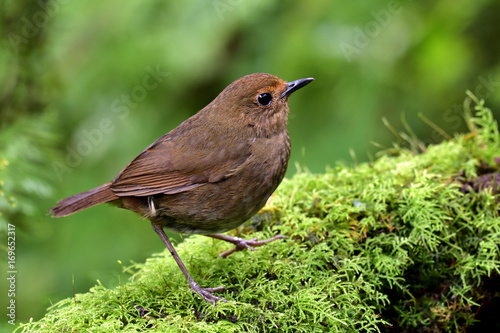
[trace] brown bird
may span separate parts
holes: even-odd
[[[274,75],[257,73],[245,76],[231,83],[208,105],[148,147],[128,164],[114,180],[91,190],[71,196],[60,201],[50,210],[54,217],[66,216],[98,204],[109,202],[123,208],[128,209],[151,221],[153,228],[167,247],[187,279],[192,290],[198,293],[204,300],[213,304],[222,298],[210,294],[216,291],[224,291],[225,287],[201,288],[192,278],[164,232],[164,228],[175,232],[202,234],[233,243],[237,247],[220,255],[225,256],[245,248],[252,250],[257,246],[285,237],[278,235],[270,239],[259,241],[255,238],[248,241],[239,238],[216,234],[236,228],[260,210],[285,176],[290,153],[290,142],[287,130],[288,98],[292,93],[311,82],[314,78],[306,78],[286,83]]]

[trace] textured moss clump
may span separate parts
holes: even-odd
[[[498,129],[490,111],[476,100],[475,116],[465,115],[471,132],[428,147],[422,153],[398,146],[382,155],[373,163],[352,167],[340,166],[320,175],[300,173],[283,183],[262,212],[234,233],[247,238],[258,236],[265,238],[280,232],[288,238],[267,245],[254,252],[241,251],[224,260],[216,255],[231,245],[201,236],[190,237],[176,247],[194,278],[203,286],[214,287],[224,284],[229,290],[222,294],[228,303],[218,302],[215,307],[204,302],[191,291],[168,251],[155,255],[145,263],[125,268],[124,273],[132,276],[112,290],[99,283],[88,292],[62,301],[50,308],[42,320],[22,325],[17,331],[105,332],[118,331],[133,332],[147,330],[179,332],[262,332],[457,331],[489,325],[489,331],[500,331],[494,308],[499,305],[500,223],[498,212],[499,168],[495,161],[500,154]],[[409,147],[422,147],[412,138]]]

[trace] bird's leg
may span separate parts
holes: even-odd
[[[241,238],[218,234],[207,234],[206,236],[226,241],[236,245],[236,247],[232,249],[222,253],[218,256],[222,257],[226,257],[235,252],[242,250],[246,248],[252,251],[257,250],[253,247],[261,246],[267,243],[274,241],[278,239],[285,239],[286,237],[282,235],[277,235],[272,238],[266,240],[258,241],[258,236],[250,240],[245,240]]]
[[[172,255],[174,259],[185,276],[189,283],[191,290],[196,292],[206,301],[215,305],[215,302],[220,300],[226,303],[226,300],[216,296],[212,295],[211,292],[223,291],[227,288],[220,286],[222,287],[210,288],[202,288],[196,283],[187,270],[164,231],[162,227],[152,223],[153,230],[157,233],[164,243]]]

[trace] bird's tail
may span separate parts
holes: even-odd
[[[55,217],[60,217],[67,216],[95,205],[115,200],[120,198],[114,194],[114,192],[110,189],[111,181],[98,187],[72,196],[58,201],[57,205],[51,209],[50,213]]]

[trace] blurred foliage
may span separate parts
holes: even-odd
[[[105,207],[98,207],[61,220],[53,220],[44,215],[57,200],[108,181],[145,147],[211,101],[221,90],[236,78],[252,72],[269,72],[287,80],[313,76],[317,80],[290,100],[289,129],[293,144],[289,176],[296,172],[294,164],[318,173],[340,161],[350,161],[350,147],[359,162],[368,160],[378,150],[370,141],[389,147],[393,139],[381,120],[384,116],[397,129],[401,113],[424,144],[441,142],[442,134],[418,119],[419,112],[450,135],[467,127],[460,110],[464,91],[468,89],[480,98],[486,99],[493,110],[500,110],[500,24],[500,4],[496,0],[388,1],[383,0],[342,2],[321,0],[310,3],[295,0],[215,1],[188,0],[181,2],[154,0],[120,2],[116,0],[67,1],[63,0],[5,0],[0,3],[0,157],[9,163],[1,174],[5,196],[0,197],[1,223],[14,222],[18,227],[18,261],[24,272],[18,276],[19,319],[38,318],[50,303],[49,297],[57,300],[73,292],[71,274],[75,276],[77,290],[88,290],[98,276],[104,284],[116,285],[119,268],[116,259],[140,261],[163,247],[147,224],[131,213]]]
[[[8,221],[23,229],[38,230],[38,225],[26,225],[32,219],[39,220],[44,218],[47,213],[43,204],[50,204],[54,197],[53,184],[54,178],[49,167],[52,161],[59,157],[55,149],[57,138],[51,125],[53,121],[40,116],[36,116],[32,118],[23,118],[18,120],[12,125],[0,132],[0,149],[4,158],[9,162],[0,174],[4,180],[3,190],[7,195],[2,201],[0,198],[0,210],[2,214],[0,218],[0,224],[4,231],[4,226]],[[43,116],[53,116],[48,113]]]
[[[13,198],[5,195],[5,193],[3,189],[4,185],[4,182],[2,178],[0,178],[0,204],[4,205],[13,206]],[[7,231],[7,222],[4,217],[3,217],[1,212],[5,210],[3,207],[0,211],[0,231],[1,229],[4,233],[6,229]],[[8,164],[7,160],[3,159],[0,159],[0,173],[5,171],[5,168]],[[2,175],[3,178],[6,175]]]

